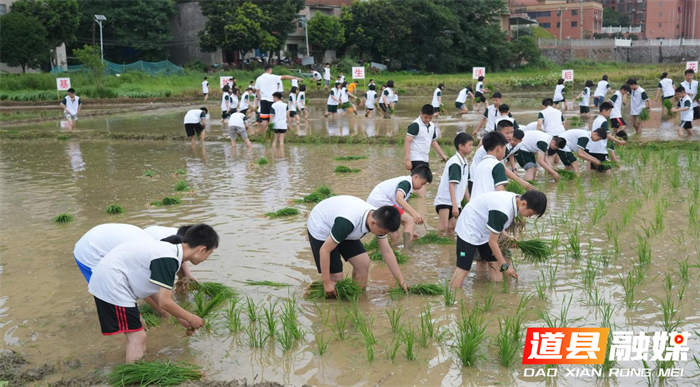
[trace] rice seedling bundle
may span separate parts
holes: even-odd
[[[244,285],[251,286],[263,286],[279,288],[280,287],[288,287],[292,285],[288,284],[272,281],[265,280],[261,281],[247,280]]]
[[[160,317],[156,314],[155,310],[148,304],[145,303],[139,307],[140,314],[146,324],[146,328],[153,328],[158,327],[161,325],[160,321]]]
[[[106,212],[108,214],[120,214],[124,212],[124,210],[122,206],[118,204],[112,204],[107,207]]]
[[[143,174],[144,177],[152,177],[156,175],[156,173],[154,171],[150,170],[146,170]]]
[[[619,167],[619,165],[617,162],[610,160],[606,160],[608,161],[602,161],[601,164],[606,170]]]
[[[408,294],[415,295],[444,295],[445,289],[443,285],[439,284],[434,284],[415,284],[408,287]],[[389,289],[389,294],[394,298],[398,296],[405,295],[403,288],[396,286]]]
[[[511,179],[505,187],[505,190],[509,192],[515,193],[521,195],[525,193],[526,189],[516,181],[512,180]]]
[[[323,186],[318,187],[315,191],[308,195],[304,196],[305,197],[299,201],[305,203],[318,203],[327,198],[334,196],[329,187],[325,185],[321,185]]]
[[[366,156],[338,156],[333,159],[336,161],[352,161],[356,160],[365,159],[368,157]]]
[[[378,240],[375,238],[374,238],[368,243],[364,243],[363,241],[363,245],[366,251],[376,250],[379,249]]]
[[[283,217],[290,216],[298,215],[300,211],[295,208],[289,207],[285,207],[275,212],[269,212],[264,214],[266,217],[273,218]]]
[[[663,107],[667,110],[667,114],[670,118],[671,117],[675,116],[675,113],[670,110],[673,108],[673,104],[671,100],[670,99],[666,99],[662,101],[662,103]]]
[[[198,291],[195,295],[194,314],[195,314],[203,319],[205,319],[213,313],[217,309],[224,304],[227,299],[223,293],[220,293],[210,298],[206,297],[206,292],[202,291]]]
[[[576,180],[577,176],[573,171],[566,170],[564,169],[558,169],[557,172],[559,175],[561,180],[566,181]]]
[[[350,301],[357,299],[364,291],[350,278],[346,278],[336,283],[336,293],[338,299]],[[314,300],[321,300],[326,298],[325,290],[321,281],[314,281],[310,286],[307,293],[307,298]]]
[[[186,181],[185,180],[181,180],[177,182],[174,188],[175,191],[178,192],[184,192],[192,190],[190,189],[192,188],[188,186]]]
[[[267,158],[265,157],[260,157],[256,162],[257,165],[267,165],[269,162]]]
[[[158,206],[164,205],[164,206],[181,204],[181,200],[179,198],[175,197],[165,197],[161,200],[152,202],[151,205]]]
[[[209,298],[214,298],[221,295],[224,299],[229,299],[233,298],[237,296],[236,290],[232,288],[221,283],[215,282],[202,282],[195,286],[195,289],[206,294]]]
[[[58,215],[52,220],[56,223],[68,223],[74,220],[74,216],[68,213],[62,213]]]
[[[346,166],[338,165],[334,170],[335,173],[356,173],[360,172],[360,169],[350,168]]]
[[[553,252],[551,244],[547,242],[537,239],[533,239],[525,241],[514,241],[515,246],[519,248],[527,258],[531,259],[535,261],[542,262],[548,260],[552,256]]]
[[[644,107],[638,116],[638,119],[643,122],[648,121],[650,118],[650,114],[648,109]]]
[[[420,238],[414,242],[415,245],[434,244],[444,244],[442,245],[454,244],[457,242],[452,238],[439,236],[435,231],[430,231]]]
[[[398,250],[393,250],[395,256],[397,260],[397,263],[402,264],[408,261],[409,257],[405,254],[402,253]],[[374,250],[369,253],[370,260],[375,261],[383,261],[383,257],[380,251],[378,250]]]
[[[182,362],[177,363],[173,363],[169,361],[155,361],[151,362],[141,361],[131,364],[125,364],[115,367],[108,376],[109,383],[115,386],[135,385],[144,386],[172,386],[181,384],[187,381],[196,381],[205,377],[198,366]]]

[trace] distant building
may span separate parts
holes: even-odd
[[[300,12],[307,20],[313,17],[316,12],[339,17],[341,16],[342,7],[351,5],[353,0],[306,0],[306,6]],[[306,49],[306,34],[302,18],[297,20],[297,26],[296,30],[289,34],[285,47],[287,52],[291,53],[291,58],[300,58],[307,56]],[[335,50],[329,50],[324,53],[323,62],[329,62],[335,59],[337,55]],[[311,54],[315,53],[313,46],[309,43]]]
[[[601,1],[583,0],[510,0],[510,14],[524,14],[531,19],[537,20],[539,26],[545,29],[559,39],[581,39],[592,38],[594,34],[601,33],[603,20],[602,16],[603,8]]]
[[[603,7],[613,9],[629,18],[631,27],[636,29],[642,39],[670,39],[685,38],[696,39],[700,38],[700,12],[700,0],[603,0]]]

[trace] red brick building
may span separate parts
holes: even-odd
[[[580,39],[591,38],[594,34],[602,32],[602,15],[603,7],[601,1],[583,0],[579,1],[565,0],[510,0],[510,12],[519,14],[523,13],[527,14],[529,18],[537,20],[539,26],[553,34],[556,38],[565,39]]]
[[[603,7],[611,8],[624,15],[628,16],[632,27],[641,27],[640,39],[670,39],[685,38],[696,39],[700,38],[700,0],[603,0]]]

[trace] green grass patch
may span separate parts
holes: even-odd
[[[152,170],[149,169],[149,170],[144,171],[143,174],[144,177],[152,177],[156,175],[156,172]]]
[[[307,195],[302,199],[295,200],[295,202],[300,203],[318,203],[334,195],[328,186],[324,185],[318,187],[315,191],[308,195]]]
[[[186,170],[181,168],[182,169],[178,169],[173,173],[176,175],[186,175]]]
[[[353,155],[349,156],[338,156],[334,157],[334,160],[337,161],[351,161],[363,159],[367,159],[367,156],[356,156]]]
[[[364,292],[351,278],[347,278],[336,283],[336,290],[337,298],[341,300],[354,301]],[[307,298],[313,300],[320,300],[327,299],[322,281],[314,281],[309,287],[307,294]]]
[[[553,252],[552,248],[551,243],[537,239],[532,239],[525,241],[515,241],[514,244],[523,252],[524,256],[534,261],[543,262],[547,260],[552,256]]]
[[[266,165],[270,163],[266,157],[260,157],[256,162],[257,165]]]
[[[204,375],[196,365],[181,362],[173,363],[169,361],[155,361],[151,362],[141,361],[131,364],[124,364],[114,367],[107,378],[110,384],[114,386],[126,386],[130,385],[149,386],[173,386],[181,384],[188,381],[194,381],[202,379]]]
[[[292,216],[298,215],[299,214],[299,210],[295,208],[289,207],[285,207],[281,209],[274,212],[269,212],[264,214],[266,217],[273,218]]]
[[[62,213],[54,217],[53,221],[56,223],[60,223],[62,224],[71,222],[74,220],[74,216],[72,214],[68,213]]]
[[[415,241],[414,242],[415,245],[436,244],[440,244],[444,245],[455,244],[455,240],[452,238],[439,236],[435,231],[430,231]]]
[[[360,172],[360,169],[350,168],[346,166],[340,165],[334,169],[335,174],[336,173],[356,173]]]
[[[106,213],[114,215],[115,214],[121,214],[124,212],[124,208],[121,205],[117,204],[110,204],[106,209]]]
[[[154,201],[149,204],[152,206],[165,206],[176,205],[181,204],[181,199],[180,199],[176,197],[164,197],[163,199],[158,201]]]
[[[512,180],[511,180],[505,185],[505,190],[511,192],[521,195],[525,193],[526,189],[516,181]]]
[[[288,287],[292,285],[273,281],[264,280],[262,281],[249,280],[246,280],[245,285],[248,286],[262,286],[278,288],[283,287]]]
[[[557,172],[559,175],[561,180],[565,181],[569,181],[577,179],[578,176],[572,171],[564,169],[558,169]]]
[[[370,253],[368,249],[370,260],[375,261],[383,261],[383,257],[380,251],[378,249],[376,250],[372,250]],[[397,260],[397,263],[402,264],[408,261],[409,257],[407,255],[402,253],[398,250],[393,250]]]
[[[175,191],[178,192],[185,192],[190,191],[193,189],[192,188],[188,186],[187,182],[184,180],[179,180],[176,184],[174,188]]]

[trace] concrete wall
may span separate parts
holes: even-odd
[[[700,52],[700,46],[634,46],[632,47],[596,48],[571,48],[567,47],[547,48],[541,48],[543,56],[556,63],[561,64],[572,60],[581,59],[586,59],[598,61],[610,61],[632,63],[643,63],[647,64],[666,63],[676,63],[693,60],[698,60]]]
[[[173,43],[169,48],[170,56],[169,60],[178,65],[184,65],[192,61],[197,60],[209,65],[223,62],[221,50],[211,53],[202,52],[199,48],[199,39],[197,32],[204,29],[207,19],[202,14],[198,2],[193,1],[191,2],[180,2],[176,3],[177,9],[171,19],[171,23],[173,34]]]

